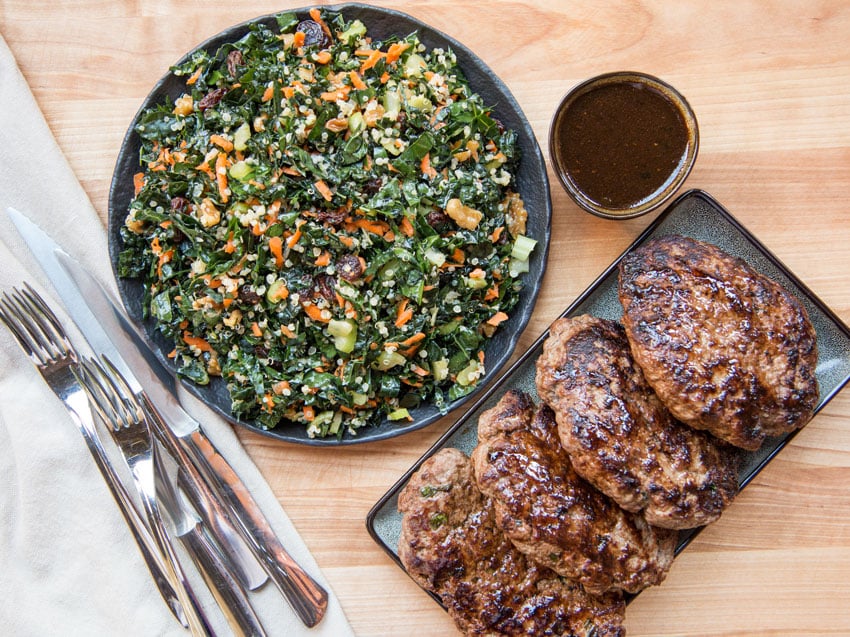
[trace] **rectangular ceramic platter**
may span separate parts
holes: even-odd
[[[563,316],[586,314],[618,321],[622,315],[622,308],[617,297],[617,265],[624,255],[651,238],[674,234],[679,234],[714,244],[731,254],[742,258],[758,271],[778,282],[802,301],[816,330],[819,356],[816,371],[820,392],[816,413],[850,380],[850,330],[801,282],[717,202],[705,192],[693,189],[675,200],[608,269],[564,312]],[[423,456],[383,497],[374,507],[367,518],[367,528],[374,539],[401,566],[397,553],[401,517],[396,508],[398,493],[425,459],[445,447],[454,447],[469,455],[477,443],[477,425],[479,414],[493,406],[510,388],[525,391],[538,400],[535,385],[535,362],[541,351],[546,331],[503,375]],[[793,437],[794,433],[767,440],[758,452],[741,452],[740,488],[748,484]],[[700,530],[680,531],[677,553],[682,550]]]

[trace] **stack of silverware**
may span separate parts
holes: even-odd
[[[194,635],[214,635],[214,621],[207,617],[194,586],[205,585],[235,635],[262,635],[266,634],[251,604],[251,593],[271,579],[306,626],[315,626],[324,616],[328,601],[327,592],[290,557],[238,475],[178,401],[176,379],[150,351],[117,302],[98,281],[23,214],[9,208],[8,213],[54,287],[85,343],[73,343],[51,306],[28,284],[1,294],[0,317],[51,388],[62,401],[80,431],[131,532],[160,593],[177,620]]]

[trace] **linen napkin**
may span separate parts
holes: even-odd
[[[0,632],[11,635],[166,636],[187,634],[168,611],[151,579],[138,550],[81,437],[60,401],[52,394],[4,326],[0,325],[0,530]],[[113,287],[104,227],[54,139],[4,39],[0,36],[0,238],[0,288],[6,290],[27,280],[42,294],[63,322],[73,342],[82,343],[45,277],[4,212],[8,205],[23,211],[47,231],[104,283]],[[244,449],[229,424],[196,402],[188,409],[203,423],[206,433],[236,470],[295,559],[330,592],[329,608],[323,621],[311,630],[302,625],[271,581],[250,597],[268,635],[308,635],[338,637],[353,634],[338,602],[305,545]],[[197,576],[194,587],[219,635],[229,634],[227,625]]]

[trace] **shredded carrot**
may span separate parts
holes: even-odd
[[[251,326],[251,330],[253,335],[259,338],[263,336],[263,332],[256,321],[254,321]]]
[[[269,238],[269,248],[275,259],[276,268],[281,268],[284,263],[284,259],[282,250],[283,244],[282,238],[279,236]]]
[[[331,61],[332,57],[331,52],[327,50],[323,50],[315,53],[315,59],[318,64],[325,65]]]
[[[411,370],[416,374],[421,377],[425,377],[429,375],[429,371],[415,364],[411,365]]]
[[[272,387],[273,392],[278,395],[283,394],[287,390],[291,390],[291,386],[288,380],[281,380],[274,384]]]
[[[389,80],[390,79],[390,75],[389,73],[385,71],[380,77],[380,81],[382,84],[386,84]]]
[[[167,357],[172,359],[177,357],[177,350],[175,349],[171,350],[167,355]]]
[[[504,312],[498,311],[491,317],[485,322],[492,326],[498,326],[510,317]]]
[[[306,36],[305,32],[300,31],[296,31],[294,35],[293,42],[294,47],[302,47],[304,44]]]
[[[297,169],[293,167],[289,166],[281,166],[281,172],[288,175],[293,176],[302,176],[301,172]]]
[[[405,236],[409,237],[413,237],[415,233],[415,230],[410,220],[406,217],[402,217],[402,219],[399,225],[399,229]]]
[[[287,86],[282,88],[282,93],[285,98],[290,99],[294,96],[295,92],[295,87],[293,86]]]
[[[232,142],[222,136],[217,134],[212,134],[214,135],[210,135],[210,142],[214,144],[219,147],[226,152],[231,152],[234,147]]]
[[[412,309],[407,307],[408,305],[408,299],[404,298],[400,303],[397,309],[397,316],[395,322],[395,327],[401,327],[411,320],[414,314]]]
[[[138,195],[145,183],[145,176],[143,172],[139,172],[134,175],[134,194]]]
[[[389,227],[387,223],[382,221],[359,218],[354,223],[357,227],[365,230],[373,234],[384,236],[389,232]]]
[[[333,90],[321,93],[320,96],[323,101],[331,101],[346,100],[351,88],[349,85],[343,85]]]
[[[222,302],[223,305],[225,309],[229,308],[232,303],[233,303],[235,299],[231,297],[225,297]]]
[[[426,336],[425,332],[417,332],[417,333],[406,339],[400,342],[399,345],[406,348],[410,347],[418,343],[423,340]]]
[[[183,339],[186,344],[190,346],[193,346],[202,351],[210,352],[214,351],[212,347],[205,339],[193,335],[187,331],[183,331]]]
[[[465,254],[460,248],[456,248],[453,252],[451,256],[453,261],[458,264],[463,264],[465,261]]]
[[[358,90],[364,90],[368,87],[363,81],[359,74],[355,70],[349,71],[349,77],[351,81],[351,85]]]
[[[487,291],[484,296],[484,301],[488,301],[497,299],[499,295],[499,287],[497,283],[490,287]]]
[[[362,64],[360,68],[360,73],[362,74],[366,71],[374,67],[380,60],[386,56],[386,53],[379,50],[375,50],[370,52],[368,57]]]
[[[410,47],[410,44],[406,42],[397,42],[390,45],[387,51],[386,58],[387,63],[390,64],[396,62],[400,57],[402,53]]]
[[[275,293],[270,295],[269,298],[270,301],[280,301],[284,300],[289,297],[289,291],[284,282],[279,280],[279,285]],[[282,333],[284,331],[283,326],[281,328]],[[290,332],[291,336],[295,335]]]
[[[280,330],[281,332],[285,337],[290,339],[295,337],[296,336],[294,332],[285,325],[281,325]],[[288,290],[287,293],[288,295]]]
[[[186,84],[191,86],[195,84],[199,78],[203,70],[203,66],[199,66],[193,74],[186,80]]]
[[[505,228],[504,226],[499,226],[490,234],[490,239],[492,243],[497,243],[499,240]]]
[[[227,173],[227,156],[223,153],[220,152],[216,158],[215,170],[218,189],[222,202],[225,203],[229,200],[230,193],[228,188]]]
[[[262,102],[268,102],[273,98],[274,94],[274,89],[273,85],[269,85],[265,90],[261,98]]]
[[[323,31],[330,40],[333,40],[333,35],[329,28],[323,19],[322,19],[320,10],[317,8],[312,8],[309,12],[311,19],[315,22],[319,24]]]
[[[304,405],[303,410],[304,419],[308,422],[314,421],[315,416],[315,412],[313,407],[309,405]]]
[[[327,267],[330,263],[330,253],[327,251],[323,251],[316,259],[313,264],[319,267]]]
[[[162,253],[162,248],[158,237],[155,236],[151,241],[151,250],[153,254],[158,256]]]
[[[429,178],[429,179],[433,179],[437,174],[436,170],[431,166],[430,161],[430,153],[426,153],[421,160],[420,167],[422,174]]]
[[[469,277],[473,279],[482,279],[486,277],[486,273],[482,268],[476,268],[469,273]]]
[[[301,227],[304,222],[297,224],[295,232],[287,239],[286,243],[288,250],[294,247],[302,237],[302,232]]]
[[[322,312],[322,310],[315,305],[311,303],[303,303],[302,306],[305,312],[312,320],[322,322],[329,322],[330,319],[325,317]]]
[[[333,194],[331,190],[323,180],[320,179],[313,183],[316,189],[326,201],[331,201],[333,197]]]
[[[346,235],[337,235],[338,240],[344,245],[349,248],[353,247],[354,243],[354,239]]]

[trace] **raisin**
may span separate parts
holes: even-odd
[[[359,258],[355,254],[348,254],[342,255],[336,263],[336,269],[340,276],[347,281],[352,282],[360,278],[363,273],[363,267]]]
[[[235,78],[237,75],[238,68],[244,64],[244,59],[241,51],[237,50],[233,50],[227,55],[226,64],[230,76]]]
[[[203,97],[198,104],[199,110],[204,111],[217,105],[227,92],[225,88],[219,88],[210,92]]]
[[[297,25],[296,30],[305,34],[304,46],[311,46],[316,45],[320,48],[327,48],[331,43],[321,26],[316,22],[312,20],[304,20]]]
[[[239,300],[244,303],[250,305],[257,305],[263,298],[253,290],[251,286],[246,284],[240,287],[238,292]]]

